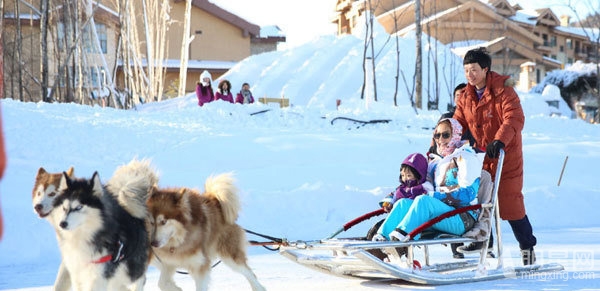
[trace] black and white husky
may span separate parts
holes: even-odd
[[[63,262],[71,277],[72,286],[74,290],[142,290],[145,282],[145,275],[149,262],[150,245],[144,221],[147,215],[147,209],[145,204],[147,193],[127,195],[127,193],[137,193],[141,191],[128,191],[123,188],[124,193],[111,193],[111,186],[103,187],[97,171],[90,179],[74,179],[64,173],[59,186],[60,195],[56,198],[53,204],[57,212],[57,222],[61,230]]]

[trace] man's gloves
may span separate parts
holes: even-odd
[[[486,153],[487,157],[492,158],[497,158],[499,157],[500,149],[502,149],[505,147],[504,143],[499,140],[495,140],[489,144],[488,145],[486,149]]]

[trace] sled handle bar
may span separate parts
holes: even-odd
[[[349,229],[357,224],[358,224],[366,220],[371,218],[385,213],[384,209],[383,208],[379,208],[379,209],[370,212],[356,218],[349,222],[345,224],[339,229],[328,237],[327,239],[331,239],[338,235],[340,233]]]

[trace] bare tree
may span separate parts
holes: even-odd
[[[17,76],[19,100],[23,102],[23,92],[22,73],[23,69],[22,52],[22,43],[21,20],[20,5],[19,1],[15,2],[16,26],[16,30],[14,48],[14,52],[16,57],[17,69]]]
[[[374,10],[371,5],[371,1],[370,0],[368,1],[369,9],[369,18],[370,36],[371,60],[370,62],[372,75],[373,89],[373,97],[375,102],[378,100],[377,95],[377,89],[375,65],[375,60],[374,43],[373,39],[374,25],[374,14],[373,12]]]
[[[189,57],[189,48],[190,44],[194,37],[193,34],[190,38],[190,34],[191,6],[191,0],[186,0],[186,6],[184,18],[184,25],[182,42],[180,68],[179,81],[178,96],[182,96],[185,95],[186,82],[187,72],[187,65]]]
[[[47,102],[51,101],[48,97],[48,48],[47,44],[48,28],[49,6],[49,0],[40,0],[40,13],[41,11],[40,20],[40,54],[41,60],[40,67],[41,87],[42,101]]]
[[[420,109],[422,108],[422,50],[421,37],[422,33],[421,16],[421,0],[415,0],[415,22],[416,28],[415,32],[416,50],[415,73],[415,99],[416,107]]]
[[[124,0],[113,0],[119,14],[120,31],[119,35],[117,56],[123,61],[123,75],[125,94],[124,107],[129,108],[140,102],[149,102],[162,100],[164,84],[165,66],[165,60],[168,44],[166,34],[171,23],[169,15],[170,10],[169,1],[153,0],[134,1]]]
[[[372,42],[372,33],[370,34],[371,30],[369,24],[368,17],[367,13],[372,14],[366,8],[371,6],[370,5],[370,0],[367,0],[368,4],[369,5],[365,8],[365,32],[363,48],[363,62],[362,66],[363,74],[363,83],[361,89],[361,99],[364,99],[365,97],[366,82],[368,82],[367,78],[366,80],[367,74],[366,68],[367,54],[370,42]]]
[[[393,98],[394,106],[398,106],[397,98],[398,92],[399,79],[400,69],[400,52],[399,37],[397,33],[398,29],[398,17],[396,9],[395,8],[393,13],[394,27],[394,36],[396,51],[396,66],[395,85],[394,94]],[[392,1],[392,5],[394,8],[396,7],[395,2],[396,1]]]

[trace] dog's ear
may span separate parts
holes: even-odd
[[[103,187],[98,173],[96,170],[93,175],[91,180],[92,184],[93,191],[94,195],[98,196],[98,197],[102,196],[103,192]]]
[[[159,189],[157,184],[155,184],[148,188],[147,198],[146,201],[148,201],[151,197],[155,197],[156,193],[160,190]]]
[[[174,193],[174,195],[171,195],[175,204],[185,205],[187,197],[186,194],[188,191],[189,190],[185,187],[182,187],[172,193]]]
[[[65,190],[68,189],[71,184],[71,180],[67,174],[68,173],[63,172],[63,174],[61,177],[61,178],[58,189],[60,193],[61,192]]]
[[[74,168],[72,165],[66,172],[66,173],[69,177],[73,177],[74,175]]]
[[[177,200],[180,200],[184,198],[187,191],[187,188],[183,187],[181,188],[177,191],[175,196],[177,197]]]
[[[38,176],[45,174],[47,174],[47,171],[42,167],[41,166],[38,170],[37,175]]]

